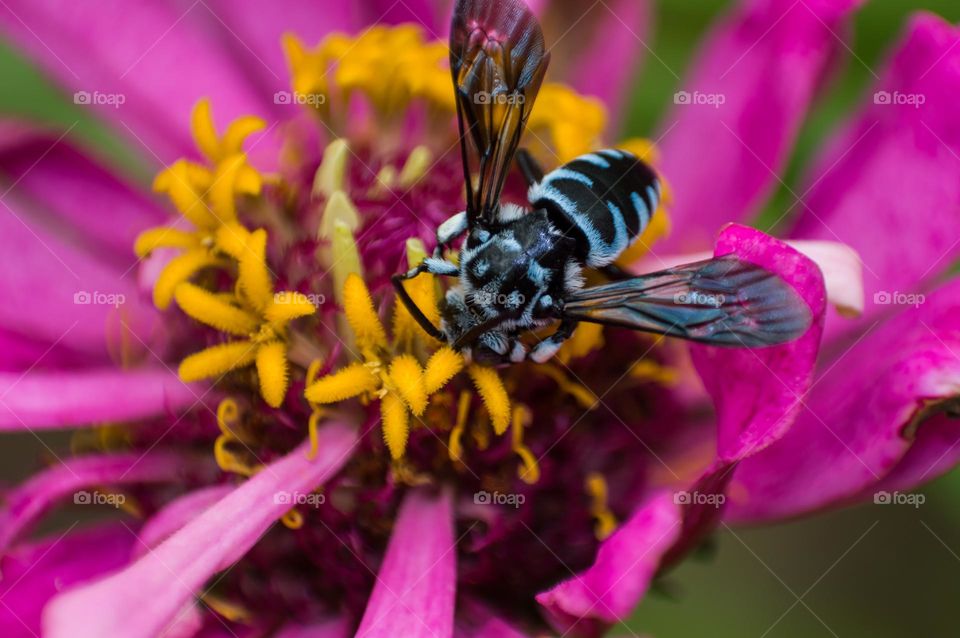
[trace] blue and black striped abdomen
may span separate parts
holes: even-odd
[[[620,150],[606,149],[576,159],[547,174],[540,183],[531,187],[527,196],[532,206],[548,210],[552,222],[566,234],[575,238],[579,247],[578,256],[587,266],[596,268],[610,264],[643,232],[657,208],[660,197],[660,183],[653,170],[634,155]]]

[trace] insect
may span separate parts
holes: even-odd
[[[550,60],[539,24],[522,0],[458,0],[453,14],[450,41],[450,61],[456,101],[468,206],[438,227],[436,251],[415,268],[392,278],[399,298],[427,333],[451,345],[476,361],[492,365],[550,359],[581,322],[594,322],[724,346],[761,347],[788,342],[804,334],[811,322],[809,309],[793,288],[771,272],[735,258],[717,258],[640,276],[628,276],[613,265],[616,259],[640,236],[660,202],[661,186],[654,171],[634,155],[612,148],[585,155],[544,174],[530,153],[517,148]],[[441,303],[441,326],[434,326],[406,292],[402,282],[424,273],[458,278]],[[527,182],[530,208],[500,202],[501,193],[514,161]],[[559,323],[553,334],[529,348],[522,337],[553,323]],[[610,283],[584,288],[583,271],[599,269],[610,277]],[[459,238],[464,237],[457,264],[443,257]]]

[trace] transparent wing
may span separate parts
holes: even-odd
[[[809,308],[792,287],[776,275],[758,266],[730,257],[723,257],[677,267],[639,277],[584,289],[571,296],[564,306],[564,316],[576,320],[603,324],[662,334],[715,345],[738,347],[765,347],[784,343],[797,339],[807,331],[812,321]]]
[[[450,40],[450,61],[456,97],[462,157],[467,188],[467,211],[471,222],[493,222],[504,182],[541,84],[549,61],[540,25],[522,0],[458,0],[453,16]]]

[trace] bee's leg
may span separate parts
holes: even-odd
[[[457,277],[459,274],[459,267],[451,261],[436,256],[426,258],[416,267],[406,272],[394,276],[394,279],[406,280],[415,278],[423,273],[428,273],[440,276]]]
[[[544,176],[544,172],[542,168],[528,150],[524,149],[519,149],[516,154],[516,162],[528,186],[532,186],[541,182]]]
[[[427,334],[436,339],[442,342],[446,341],[444,334],[440,329],[433,325],[420,308],[416,304],[403,285],[403,281],[412,278],[409,273],[415,273],[414,277],[419,274],[418,269],[414,269],[405,274],[397,274],[393,276],[391,280],[396,290],[398,298],[404,305],[414,319]]]
[[[437,245],[433,256],[436,258],[441,258],[444,250],[449,248],[450,244],[469,230],[469,222],[466,210],[452,216],[442,223],[438,228],[436,234]]]
[[[637,278],[637,275],[633,274],[614,264],[610,264],[599,269],[606,277],[612,281],[620,281]]]
[[[554,356],[566,340],[570,338],[579,323],[568,319],[563,319],[556,331],[550,336],[535,346],[528,354],[528,358],[538,363],[544,363]]]

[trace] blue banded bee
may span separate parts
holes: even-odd
[[[789,342],[802,335],[812,322],[808,307],[791,287],[773,273],[735,258],[717,258],[640,276],[630,276],[615,268],[614,261],[640,236],[660,203],[661,185],[653,170],[633,154],[611,148],[582,156],[545,175],[530,154],[517,148],[550,60],[538,21],[521,0],[458,0],[453,15],[450,40],[450,61],[456,101],[468,207],[439,226],[435,252],[414,269],[392,277],[398,296],[425,331],[484,364],[550,360],[580,322],[593,322],[726,346],[759,347]],[[425,273],[458,278],[442,302],[440,327],[433,326],[406,291],[402,282]],[[499,202],[504,183],[514,161],[527,183],[530,209]],[[521,337],[554,322],[559,324],[552,335],[529,349]],[[602,270],[612,281],[585,288],[583,273],[587,268]],[[457,264],[444,258],[445,251],[463,236]]]

